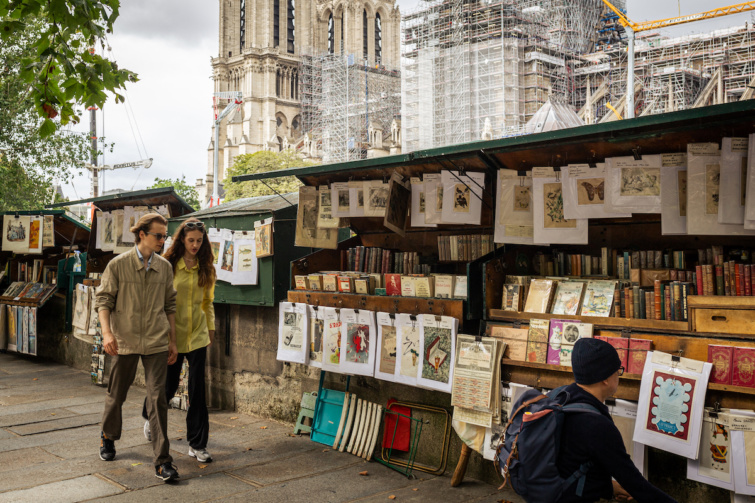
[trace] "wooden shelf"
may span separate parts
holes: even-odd
[[[530,368],[547,370],[572,373],[572,367],[566,366],[539,363],[513,360],[506,358],[502,358],[502,365],[507,365]],[[641,374],[633,374],[625,373],[620,379],[637,380],[641,380]]]
[[[755,310],[755,296],[688,296],[688,309],[701,309],[705,308],[714,309],[750,309]]]
[[[357,309],[365,309],[378,312],[415,314],[429,314],[451,316],[463,321],[464,317],[464,299],[451,299],[429,298],[394,296],[381,296],[318,291],[290,290],[288,294],[288,301],[313,305]]]
[[[488,320],[516,322],[527,322],[531,319],[566,319],[582,321],[588,323],[592,323],[595,328],[603,328],[620,330],[627,329],[634,331],[688,334],[690,330],[689,323],[685,321],[652,320],[627,318],[579,316],[567,315],[558,315],[545,313],[530,313],[506,311],[498,309],[489,309]]]

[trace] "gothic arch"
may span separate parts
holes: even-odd
[[[302,119],[301,114],[297,114],[294,118],[291,123],[291,135],[294,140],[298,139],[302,133]]]
[[[276,118],[276,135],[282,138],[283,137],[289,136],[289,124],[288,120],[283,112],[277,112],[275,116]]]

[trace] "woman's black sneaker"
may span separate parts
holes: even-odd
[[[171,482],[176,480],[180,477],[178,473],[174,466],[170,463],[164,463],[154,468],[156,471],[156,477],[166,482]]]
[[[101,435],[100,458],[104,461],[111,461],[115,459],[116,453],[114,441],[107,438],[103,431]]]

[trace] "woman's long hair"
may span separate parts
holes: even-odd
[[[211,285],[215,280],[216,273],[214,266],[214,258],[206,230],[203,226],[202,228],[187,229],[186,224],[190,222],[201,222],[195,218],[190,218],[182,222],[174,234],[172,244],[163,255],[171,264],[175,273],[175,271],[179,260],[184,256],[186,249],[183,240],[187,232],[199,230],[203,233],[203,237],[201,245],[197,255],[199,267],[198,284],[201,288]]]

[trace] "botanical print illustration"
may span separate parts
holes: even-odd
[[[574,219],[570,220],[564,219],[563,204],[562,183],[547,183],[543,185],[544,195],[544,228],[577,228],[577,221]]]
[[[388,374],[394,374],[395,371],[396,357],[397,352],[396,347],[396,328],[389,325],[384,325],[382,328],[382,345],[380,354],[379,369],[380,372]]]
[[[327,330],[325,336],[325,340],[324,357],[327,358],[329,363],[338,365],[340,361],[341,325],[341,321],[326,321],[326,326]]]
[[[720,165],[716,163],[714,164],[706,164],[705,169],[705,213],[708,215],[718,215],[720,183]]]
[[[660,168],[630,167],[621,167],[620,196],[660,196]]]
[[[319,362],[322,360],[323,344],[324,320],[312,317],[310,320],[310,340],[309,359],[310,361]]]
[[[678,197],[679,217],[687,217],[687,170],[679,170],[677,174],[678,174]]]
[[[604,178],[591,178],[589,179],[581,179],[577,181],[578,185],[577,189],[578,197],[578,205],[583,205],[604,204],[604,187],[605,185]]]
[[[416,378],[419,362],[420,350],[419,346],[420,332],[419,326],[405,326],[402,328],[401,351],[402,351],[400,372],[403,376]]]
[[[27,241],[27,229],[19,219],[16,224],[12,219],[7,219],[8,225],[6,231],[6,235],[5,239],[8,241],[16,242]]]
[[[40,239],[41,221],[37,219],[30,220],[29,229],[29,249],[38,249],[40,246]]]
[[[299,313],[287,312],[289,313],[284,313],[284,317],[282,331],[282,342],[284,347],[289,350],[297,350],[302,348],[303,340],[303,332],[302,328],[303,316]]]
[[[234,246],[233,241],[227,239],[224,243],[224,249],[222,258],[221,263],[221,269],[231,272],[233,271],[233,266]]]
[[[652,382],[654,383],[651,395],[650,408],[646,425],[647,430],[667,435],[685,441],[689,439],[689,423],[692,402],[696,388],[697,380],[692,378],[677,376],[659,371],[655,371]]]
[[[532,189],[530,186],[514,186],[513,211],[520,212],[525,212],[530,211],[531,207],[531,203],[532,195],[531,193]]]
[[[452,332],[450,328],[424,327],[424,342],[423,355],[422,378],[429,379],[444,383],[448,383],[450,378],[450,364],[451,340]]]
[[[238,272],[253,272],[253,262],[254,258],[253,245],[248,244],[246,245],[239,245],[237,251],[239,255],[239,268]]]
[[[470,209],[470,201],[471,193],[470,188],[463,184],[455,184],[454,191],[454,202],[453,211],[457,213],[468,213]]]
[[[357,363],[367,363],[369,356],[369,331],[370,327],[368,325],[353,323],[348,323],[346,327],[347,333],[346,361]]]

